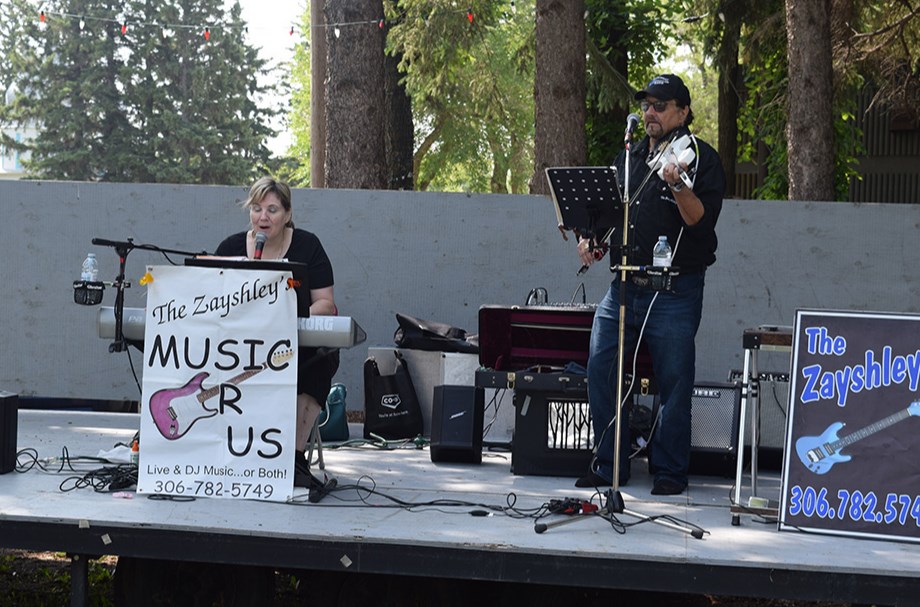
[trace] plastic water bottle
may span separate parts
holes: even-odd
[[[670,267],[671,264],[672,250],[665,235],[661,235],[658,240],[653,249],[653,267]]]
[[[84,261],[83,260],[81,275],[81,280],[86,281],[97,281],[98,277],[98,264],[96,258],[95,253],[89,253]]]

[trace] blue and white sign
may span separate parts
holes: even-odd
[[[794,335],[789,414],[783,472],[780,528],[866,537],[920,541],[920,428],[920,315],[861,312],[803,311],[797,313]]]

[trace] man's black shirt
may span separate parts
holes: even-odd
[[[650,140],[648,136],[630,148],[630,173],[628,181],[629,192],[625,192],[633,202],[629,211],[630,232],[628,242],[629,247],[628,263],[635,265],[651,265],[653,248],[660,235],[666,235],[674,253],[671,265],[689,270],[701,270],[715,262],[717,245],[715,227],[722,207],[725,185],[724,173],[718,153],[708,144],[694,136],[692,146],[697,156],[690,164],[688,172],[693,180],[693,191],[703,204],[704,213],[699,222],[691,226],[686,225],[681,216],[670,187],[655,174],[649,175]],[[618,170],[620,187],[627,188],[624,149],[613,163]],[[614,225],[618,227],[611,239],[611,246],[616,247],[622,243],[621,224],[624,216],[621,210]],[[681,126],[664,139],[679,137],[690,132]],[[610,257],[612,263],[619,263],[621,257],[616,253]],[[658,147],[666,145],[663,140]]]

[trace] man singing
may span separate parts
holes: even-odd
[[[722,206],[725,184],[723,169],[717,151],[688,131],[693,118],[689,90],[678,76],[667,74],[656,77],[634,97],[640,102],[646,137],[630,149],[628,164],[625,150],[614,160],[621,186],[629,185],[628,237],[627,266],[652,266],[652,249],[661,236],[666,236],[672,249],[672,265],[675,271],[668,289],[662,290],[643,273],[628,271],[622,285],[620,271],[597,309],[592,328],[588,366],[588,392],[596,449],[591,471],[576,482],[576,487],[602,487],[613,482],[618,355],[620,290],[625,288],[624,354],[624,375],[631,372],[633,359],[640,337],[648,347],[660,398],[660,416],[650,442],[649,464],[654,480],[652,495],[678,495],[686,489],[691,443],[691,399],[695,378],[695,338],[701,318],[706,267],[714,263],[717,244],[715,228]],[[618,482],[624,486],[630,477],[628,406],[621,404],[621,438]],[[620,263],[622,253],[615,248],[622,241],[623,215],[620,211],[611,240],[611,262]],[[595,249],[602,244],[581,238],[577,247],[583,264],[595,263]]]

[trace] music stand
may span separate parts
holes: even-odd
[[[545,169],[556,212],[558,226],[561,231],[570,230],[584,237],[596,236],[598,227],[603,226],[608,227],[613,225],[616,219],[615,214],[622,204],[617,172],[615,167],[553,167]]]
[[[621,439],[622,411],[624,404],[624,344],[627,276],[629,272],[648,271],[648,267],[628,265],[629,237],[629,208],[636,200],[653,173],[649,172],[634,193],[629,190],[631,134],[628,130],[624,140],[626,179],[622,196],[615,167],[546,168],[546,172],[556,207],[560,232],[570,228],[582,237],[596,237],[598,226],[611,226],[601,241],[609,246],[615,223],[612,217],[617,209],[622,211],[622,241],[620,247],[620,264],[615,264],[612,252],[610,270],[617,274],[620,282],[619,299],[617,372],[613,474],[612,486],[606,493],[605,513],[609,515],[622,514],[651,521],[688,534],[697,539],[702,539],[704,531],[698,526],[677,524],[668,518],[652,517],[627,509],[619,488],[619,474]],[[540,534],[551,528],[586,518],[591,514],[581,514],[556,522],[535,524],[535,531]],[[665,280],[669,280],[669,271],[663,268]],[[578,274],[587,270],[587,266],[583,266]]]

